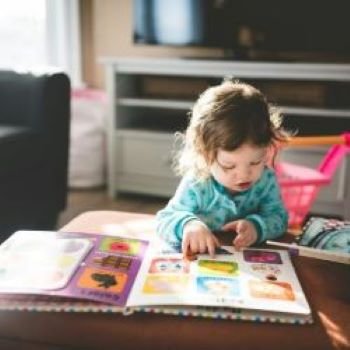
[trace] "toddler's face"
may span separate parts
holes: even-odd
[[[216,159],[211,166],[210,170],[212,175],[218,182],[231,191],[240,192],[247,190],[260,178],[267,160],[267,153],[268,151],[267,147],[258,147],[249,144],[245,144],[233,151],[225,151],[219,148]]]

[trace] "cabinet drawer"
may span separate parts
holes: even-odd
[[[117,159],[115,166],[115,170],[117,174],[125,174],[142,175],[174,178],[175,176],[172,167],[172,161],[174,154],[174,136],[171,134],[146,133],[130,131],[130,132],[125,131],[116,135],[116,141]]]

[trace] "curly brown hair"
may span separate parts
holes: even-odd
[[[233,151],[245,143],[249,143],[255,146],[262,147],[271,146],[276,155],[278,143],[288,140],[288,134],[281,126],[281,115],[278,109],[271,106],[263,94],[257,89],[251,85],[237,81],[225,80],[221,84],[209,88],[202,93],[194,105],[190,115],[190,120],[185,134],[178,134],[183,143],[182,151],[177,156],[176,172],[181,175],[189,172],[199,179],[209,177],[209,168],[217,156],[218,149]]]

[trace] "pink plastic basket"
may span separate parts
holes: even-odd
[[[350,150],[350,133],[346,133],[340,136],[301,137],[295,138],[291,141],[291,146],[312,146],[324,144],[333,144],[324,157],[316,169],[312,169],[307,167],[285,162],[280,162],[276,167],[277,176],[281,189],[282,198],[289,215],[289,222],[288,224],[290,229],[300,229],[316,198],[321,186],[329,185],[341,161]]]

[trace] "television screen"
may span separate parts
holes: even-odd
[[[319,1],[313,0],[295,1],[273,0],[134,0],[134,42],[143,44],[217,47],[235,50],[248,49],[278,51],[308,51],[350,54],[350,0]]]

